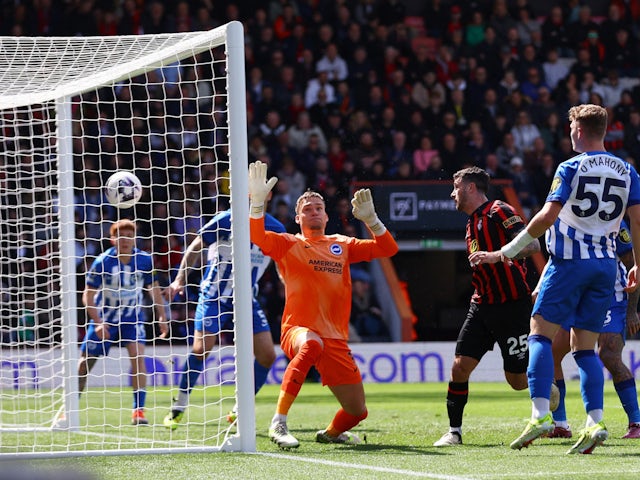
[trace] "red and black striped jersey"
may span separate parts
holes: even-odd
[[[524,221],[509,204],[499,200],[486,202],[470,215],[467,225],[465,237],[468,255],[477,251],[497,251],[514,237],[521,230],[525,227]],[[504,303],[529,296],[531,292],[526,280],[526,268],[523,260],[513,261],[512,266],[502,262],[491,264],[480,264],[472,268],[472,284],[475,289],[471,301],[475,303],[486,303],[491,304]]]

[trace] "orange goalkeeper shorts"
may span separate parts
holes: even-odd
[[[362,379],[360,371],[353,357],[350,349],[346,341],[341,339],[322,338],[323,346],[323,350],[318,360],[314,365],[318,371],[321,377],[323,385],[328,386],[355,384],[361,383]],[[285,334],[281,340],[281,348],[288,358],[292,359],[295,354],[293,347],[295,337],[307,329],[299,327],[291,329]]]

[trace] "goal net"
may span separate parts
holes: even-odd
[[[0,349],[0,458],[28,458],[71,455],[255,450],[255,432],[247,182],[247,148],[243,26],[236,21],[210,31],[136,36],[54,38],[0,37]],[[233,254],[234,329],[221,331],[220,344],[211,351],[178,429],[165,428],[163,418],[169,413],[192,342],[193,321],[202,266],[192,268],[185,294],[162,308],[171,318],[171,340],[161,339],[157,318],[159,310],[147,294],[138,304],[145,322],[140,325],[146,336],[145,352],[132,355],[146,366],[146,389],[133,374],[130,350],[116,341],[107,355],[98,358],[81,393],[77,367],[89,320],[82,298],[88,269],[99,255],[111,246],[109,227],[119,219],[134,219],[137,227],[136,247],[152,253],[155,277],[164,288],[174,279],[183,252],[202,225],[218,212],[231,208],[231,246]],[[104,185],[109,176],[119,170],[131,171],[143,181],[143,197],[132,209],[116,209],[105,200]],[[148,425],[132,425],[133,400],[138,407],[142,401]],[[238,422],[228,424],[227,413],[237,404]]]

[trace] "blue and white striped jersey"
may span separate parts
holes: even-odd
[[[86,276],[86,285],[98,290],[95,299],[95,305],[98,307],[102,321],[112,325],[123,323],[136,323],[142,320],[140,307],[142,300],[143,288],[152,284],[156,279],[151,255],[144,251],[134,248],[130,262],[126,264],[121,263],[117,256],[117,251],[115,247],[111,247],[94,260]]]
[[[546,233],[546,242],[549,253],[559,258],[570,259],[615,258],[615,240],[619,230],[621,221],[627,207],[640,203],[640,180],[636,171],[629,163],[605,151],[583,153],[561,163],[557,168],[550,192],[545,201],[559,201],[563,206],[556,222]]]
[[[618,259],[618,266],[614,293],[614,301],[612,302],[612,306],[619,304],[625,304],[628,298],[627,293],[623,291],[627,284],[627,271],[623,262]],[[632,241],[631,234],[628,223],[623,218],[619,233],[616,239],[616,253],[619,258],[626,253],[632,250]]]
[[[200,295],[202,301],[215,301],[219,300],[224,303],[231,302],[233,293],[232,267],[231,226],[231,211],[227,210],[218,214],[206,224],[202,228],[199,233],[204,243],[208,247],[206,268],[200,284]],[[257,292],[257,283],[269,265],[271,258],[263,254],[259,247],[251,243],[251,276],[254,292]],[[284,226],[271,215],[265,214],[265,230],[281,233],[286,231]]]

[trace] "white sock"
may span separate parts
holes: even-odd
[[[461,427],[450,427],[449,430],[451,432],[455,432],[461,435],[462,432]]]
[[[278,423],[284,423],[286,424],[287,419],[287,415],[284,415],[276,413],[273,417],[271,423],[271,425],[274,425]]]
[[[184,411],[188,405],[189,399],[189,393],[183,391],[179,391],[177,398],[175,402],[172,407],[173,409],[181,411]]]
[[[570,429],[569,426],[568,421],[564,420],[566,421],[554,421],[556,427],[560,427],[568,430]]]
[[[602,421],[603,417],[603,410],[601,409],[593,409],[595,410],[590,410],[587,414],[586,427],[590,427]]]
[[[532,399],[532,415],[531,420],[538,420],[542,418],[547,415],[550,411],[549,404],[549,398],[537,397]]]

